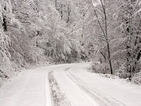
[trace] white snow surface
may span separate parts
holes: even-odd
[[[98,106],[97,102],[81,89],[66,75],[65,70],[68,69],[67,71],[69,72],[89,85],[101,92],[105,95],[107,95],[112,98],[122,103],[127,106],[141,106],[141,86],[133,84],[122,79],[113,79],[102,77],[100,75],[88,72],[86,67],[89,67],[90,63],[78,63],[80,64],[74,63],[76,64],[65,64],[53,66],[49,66],[37,68],[35,69],[25,70],[19,74],[16,78],[14,78],[3,86],[0,90],[0,106],[52,106],[52,101],[50,89],[48,79],[48,73],[52,70],[59,86],[63,89],[66,94],[67,98],[70,102],[72,106]]]
[[[100,106],[95,102],[90,100],[85,93],[81,91],[82,90],[78,88],[65,74],[63,68],[65,67],[61,68],[63,67],[59,68],[58,70],[54,71],[54,73],[55,77],[58,82],[58,83],[63,89],[67,95],[68,98],[72,106]]]
[[[55,70],[53,69],[59,66],[55,66],[51,67],[50,66],[48,67],[42,67],[35,69],[25,70],[17,77],[13,79],[8,83],[4,85],[0,91],[0,106],[51,106],[51,101],[49,85],[47,80],[46,76],[50,71]]]
[[[96,89],[100,91],[106,95],[107,95],[113,98],[127,106],[141,106],[141,86],[139,85],[134,84],[130,82],[128,82],[124,79],[114,79],[103,77],[100,76],[100,75],[93,73],[91,73],[87,71],[87,67],[89,66],[89,63],[83,63],[81,64],[80,64],[71,68],[70,68],[69,72],[73,74],[75,76],[79,78],[86,83],[92,86]]]

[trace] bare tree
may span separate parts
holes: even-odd
[[[105,4],[105,0],[100,0],[101,7],[102,11],[102,13],[101,15],[100,13],[101,17],[105,17],[102,19],[102,23],[101,20],[99,17],[99,14],[97,12],[95,8],[95,6],[98,6],[93,3],[94,8],[94,12],[97,20],[98,22],[98,24],[102,32],[102,37],[103,35],[106,43],[107,52],[108,56],[108,60],[111,73],[112,75],[113,73],[113,71],[111,59],[111,54],[109,42],[108,35],[108,22],[106,8]]]

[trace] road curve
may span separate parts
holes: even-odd
[[[86,66],[88,68],[89,64],[85,63],[77,64],[79,63],[75,64],[65,64],[53,66],[42,67],[34,69],[26,70],[25,70],[17,77],[13,79],[8,83],[4,85],[2,89],[0,91],[0,106],[54,106],[53,103],[54,99],[52,99],[52,94],[54,94],[54,92],[52,88],[51,90],[52,83],[50,83],[49,77],[49,73],[52,72],[52,81],[56,81],[54,86],[53,87],[57,85],[57,86],[61,88],[59,93],[63,93],[60,95],[65,95],[65,99],[72,105],[70,106],[124,106],[124,104],[128,106],[141,106],[140,97],[141,99],[141,87],[132,85],[121,81],[122,80],[115,80],[102,77],[98,75],[87,72]],[[130,96],[126,98],[125,99],[124,94],[130,94]],[[67,105],[58,105],[61,106],[69,106]],[[118,93],[114,92],[118,90]],[[111,89],[111,87],[113,88],[115,89]],[[135,89],[134,91],[132,90]]]
[[[69,100],[72,106],[100,106],[95,102],[84,92],[72,81],[71,80],[65,73],[65,71],[64,73],[65,69],[67,69],[71,67],[70,65],[70,67],[66,66],[68,67],[64,67],[58,68],[58,69],[54,71],[54,75],[56,79],[56,80],[61,88],[63,89],[67,96],[67,97]]]

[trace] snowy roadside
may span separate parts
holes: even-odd
[[[48,73],[54,70],[59,68],[57,67],[63,67],[67,64],[64,64],[60,65],[44,66],[38,67],[40,68],[36,68],[34,67],[33,69],[23,70],[20,74],[15,77],[11,79],[6,83],[3,86],[0,90],[0,106],[50,106],[52,105],[51,100],[51,96],[48,78]]]
[[[73,106],[97,106],[124,106],[122,105],[131,106],[141,106],[141,86],[136,85],[128,82],[122,79],[114,79],[103,77],[97,74],[91,73],[87,71],[87,67],[88,67],[90,63],[82,63],[78,64],[74,63],[76,64],[66,64],[36,68],[36,69],[25,70],[22,72],[16,77],[11,80],[11,81],[4,85],[0,91],[0,106],[49,106],[53,105],[52,103],[56,100],[59,100],[59,102],[57,101],[56,104],[60,103],[67,104],[67,103],[72,105]],[[69,72],[72,76],[65,73]],[[53,74],[49,74],[52,70]],[[63,106],[67,106],[69,105],[65,105]],[[54,99],[53,101],[51,100]]]
[[[101,92],[106,95],[124,104],[128,106],[141,106],[141,86],[130,83],[123,79],[114,79],[103,77],[97,74],[88,72],[87,69],[87,68],[89,65],[89,63],[82,63],[82,64],[75,66],[74,67],[69,69],[69,72],[73,75],[80,79],[84,82]]]
[[[46,76],[48,72],[57,67],[40,67],[40,68],[25,70],[22,72],[16,77],[12,79],[2,87],[0,94],[0,106],[46,106],[44,105],[49,104],[50,100],[49,94],[47,93],[49,89],[49,86],[45,86],[47,85]]]

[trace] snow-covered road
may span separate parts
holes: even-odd
[[[98,75],[87,72],[87,68],[85,68],[89,66],[89,63],[81,63],[77,64],[65,64],[53,66],[41,67],[36,69],[26,70],[19,74],[18,77],[14,78],[9,82],[3,86],[3,87],[0,91],[0,106],[54,106],[54,103],[59,102],[59,103],[63,103],[67,102],[64,99],[67,99],[68,104],[62,104],[57,106],[113,106],[141,106],[141,86],[133,85],[135,84],[128,83],[124,80],[118,79],[111,79],[102,77]],[[64,101],[66,102],[60,102],[60,101]]]
[[[91,99],[87,96],[88,95],[84,93],[75,83],[71,81],[72,80],[68,78],[64,72],[64,70],[65,72],[64,67],[63,67],[59,68],[60,69],[54,71],[54,75],[57,81],[60,86],[65,92],[67,95],[67,97],[70,102],[72,106],[98,106],[97,103],[93,102],[95,101],[91,101]],[[66,68],[68,68],[67,66]]]
[[[123,79],[113,79],[104,77],[100,77],[100,75],[92,73],[87,72],[86,68],[87,68],[89,64],[80,64],[76,66],[71,68],[68,70],[70,73],[83,81],[95,90],[94,94],[95,93],[99,92],[97,91],[103,92],[99,94],[100,98],[102,99],[103,97],[109,99],[108,101],[116,102],[117,103],[112,106],[119,106],[123,105],[130,106],[141,106],[141,86],[130,83]],[[110,106],[109,104],[108,106]]]

